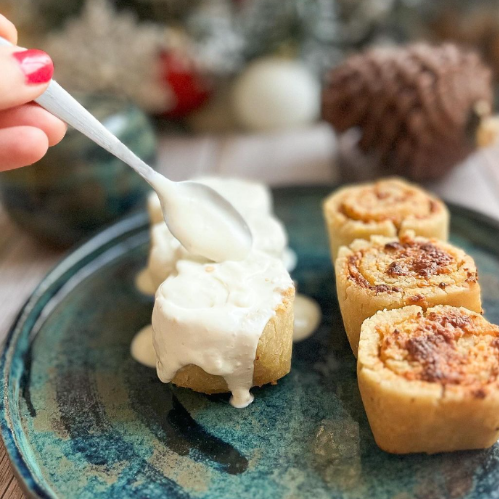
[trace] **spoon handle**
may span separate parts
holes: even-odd
[[[36,101],[41,106],[51,113],[79,131],[106,150],[130,166],[148,182],[152,182],[156,172],[138,157],[89,112],[73,97],[56,82],[52,80],[48,88]]]
[[[73,97],[63,88],[56,82],[52,80],[47,89],[39,98],[35,100],[39,105],[83,134],[103,148],[127,164],[143,177],[147,182],[151,184],[157,176],[156,172],[138,157],[89,112]],[[13,46],[10,42],[0,37],[0,46]]]

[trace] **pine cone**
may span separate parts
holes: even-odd
[[[403,175],[417,180],[430,179],[440,177],[465,158],[476,148],[474,135],[480,122],[477,112],[477,108],[490,110],[492,105],[491,73],[474,52],[463,50],[452,44],[445,44],[437,47],[418,43],[402,48],[378,48],[351,57],[330,72],[326,80],[322,101],[322,113],[325,120],[331,123],[339,133],[356,126],[361,130],[360,148],[367,153],[374,153],[381,173]]]

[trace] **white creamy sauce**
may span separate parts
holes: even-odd
[[[245,259],[252,247],[252,235],[245,221],[236,209],[227,201],[211,188],[202,184],[191,182],[172,183],[163,176],[159,175],[150,182],[159,198],[164,217],[171,232],[191,254],[205,257],[216,262]]]
[[[157,288],[154,284],[151,274],[148,268],[143,268],[137,275],[135,279],[135,285],[138,291],[146,295],[154,295]]]
[[[245,219],[253,236],[253,248],[283,259],[288,258],[290,254],[286,251],[287,241],[287,235],[282,223],[272,215],[272,196],[267,186],[256,182],[238,179],[211,177],[199,177],[195,181],[210,187],[232,203]],[[165,224],[160,201],[156,193],[152,192],[148,199],[148,209],[151,222],[151,246],[148,263],[148,268],[154,289],[156,289],[173,271],[176,263],[179,259],[192,256],[173,235]]]
[[[140,363],[148,367],[155,368],[156,366],[156,356],[153,344],[153,333],[152,326],[148,325],[140,330],[134,337],[132,341],[130,350],[133,358]]]
[[[297,294],[295,297],[294,306],[294,328],[293,341],[298,342],[302,341],[311,336],[313,332],[317,329],[321,321],[322,313],[320,308],[317,302],[311,298],[301,294]]]
[[[171,381],[178,370],[187,365],[197,365],[210,374],[223,376],[232,394],[231,405],[239,408],[248,406],[253,400],[250,390],[253,380],[253,368],[258,342],[267,323],[275,314],[275,309],[282,301],[282,293],[293,286],[292,280],[280,260],[253,250],[245,261],[213,263],[190,260],[180,260],[176,266],[176,274],[169,277],[158,289],[152,318],[154,347],[158,358],[157,369],[159,378],[166,383]]]
[[[175,270],[175,265],[180,259],[187,258],[194,259],[171,233],[164,223],[158,223],[151,228],[151,247],[149,255],[148,264],[149,278],[154,289],[153,294],[160,284],[168,278]],[[287,241],[287,237],[282,223],[270,215],[252,215],[247,218],[248,224],[253,234],[254,241],[253,245],[254,249],[278,258],[282,257],[285,252]],[[203,260],[200,256],[199,260]]]
[[[263,184],[251,181],[239,179],[212,177],[201,177],[193,179],[193,181],[209,186],[225,198],[244,216],[258,214],[263,216],[272,214],[272,198],[269,188]],[[156,193],[152,192],[149,196],[148,201],[148,209],[152,225],[156,224],[160,222],[164,223],[163,213],[159,199]]]
[[[278,219],[271,215],[251,214],[253,215],[247,215],[246,219],[249,227],[253,235],[253,246],[255,250],[260,251],[277,258],[282,258],[287,245],[287,235],[283,225]]]

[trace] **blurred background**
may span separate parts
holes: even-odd
[[[427,0],[109,0],[0,0],[0,11],[18,26],[21,46],[45,49],[55,61],[55,78],[144,159],[174,180],[212,173],[257,179],[272,185],[309,184],[357,181],[395,174],[417,181],[447,198],[499,218],[499,177],[493,145],[499,129],[493,108],[499,75],[499,0]],[[5,212],[18,227],[45,243],[66,247],[143,204],[147,186],[132,171],[72,130],[66,139],[36,165],[0,175],[0,194]]]

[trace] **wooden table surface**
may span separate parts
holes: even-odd
[[[308,129],[265,135],[239,135],[184,137],[166,136],[160,137],[159,158],[160,170],[176,181],[196,175],[215,173],[253,178],[274,185],[313,183],[324,184],[338,180],[338,173],[334,166],[336,142],[329,128],[323,125],[318,125]],[[14,226],[0,206],[0,322],[0,342],[4,338],[16,314],[33,289],[51,267],[63,257],[63,253],[45,248]],[[447,178],[427,186],[445,199],[470,207],[499,219],[499,148],[477,153],[463,165],[453,171]],[[0,499],[17,499],[25,497],[13,474],[2,444],[0,444]]]

